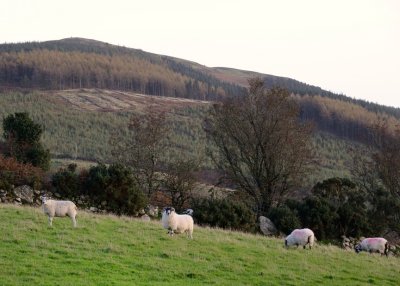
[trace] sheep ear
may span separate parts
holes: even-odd
[[[175,210],[172,206],[171,209],[171,211],[175,212]]]

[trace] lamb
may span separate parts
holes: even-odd
[[[175,233],[181,233],[186,232],[189,238],[192,239],[193,228],[194,224],[193,219],[190,215],[184,214],[181,215],[176,213],[174,208],[170,207],[168,207],[163,209],[162,218],[162,224],[165,229],[168,229],[168,234],[172,235],[171,236]]]
[[[358,253],[362,251],[371,252],[369,253],[377,252],[381,254],[381,255],[385,255],[388,256],[389,245],[387,240],[381,237],[376,237],[372,238],[367,238],[363,239],[360,243],[355,246],[355,252]]]
[[[43,204],[43,209],[44,213],[48,215],[48,217],[49,225],[52,226],[52,222],[54,217],[62,217],[69,216],[73,222],[73,226],[76,227],[76,222],[77,208],[75,204],[73,202],[69,201],[60,201],[56,200],[48,199],[45,197],[41,197]]]
[[[297,229],[293,230],[291,234],[286,237],[285,242],[285,246],[287,247],[295,245],[297,246],[302,245],[305,250],[307,244],[308,244],[310,249],[313,246],[315,237],[313,231],[307,228],[303,228],[305,229]]]

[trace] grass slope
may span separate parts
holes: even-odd
[[[0,269],[1,285],[206,285],[375,285],[397,285],[400,278],[400,262],[398,258],[347,252],[332,246],[317,246],[312,250],[295,249],[285,250],[281,240],[236,232],[195,227],[193,240],[187,239],[184,235],[169,237],[158,222],[145,222],[131,218],[89,214],[84,212],[79,213],[77,229],[72,228],[70,219],[55,218],[52,228],[48,227],[46,218],[41,212],[40,208],[18,207],[11,205],[0,205],[0,238]]]

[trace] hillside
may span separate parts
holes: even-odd
[[[207,142],[202,126],[209,103],[201,101],[166,97],[146,96],[134,93],[116,91],[85,89],[86,90],[45,91],[27,92],[29,93],[13,92],[0,93],[0,119],[12,113],[24,111],[28,112],[33,119],[44,127],[43,142],[55,158],[75,158],[99,162],[108,162],[112,159],[111,152],[110,138],[115,132],[123,138],[127,136],[127,127],[131,113],[140,113],[144,106],[150,104],[156,109],[162,109],[168,112],[173,132],[171,139],[173,143],[172,148],[164,154],[166,159],[177,156],[189,158],[202,158],[204,169],[213,169],[212,165],[205,153]],[[349,170],[352,162],[351,151],[358,143],[348,139],[333,135],[326,131],[318,131],[314,134],[315,169],[310,179],[311,184],[315,183],[326,178],[337,176],[350,176]],[[318,123],[328,122],[333,113],[341,116],[335,116],[335,120],[353,120],[346,117],[347,112],[334,109],[335,104],[325,103],[321,97],[315,104],[319,104],[325,108],[327,121],[322,120]],[[367,118],[374,118],[374,113],[360,112]],[[2,124],[0,124],[0,132],[2,135]],[[332,130],[328,125],[325,130]],[[343,130],[344,125],[335,124],[340,126]]]
[[[6,90],[20,88],[55,90],[60,90],[80,88],[94,88],[129,91],[143,94],[190,98],[204,100],[215,100],[228,96],[239,96],[244,93],[248,85],[247,79],[254,77],[263,77],[266,87],[279,86],[284,87],[294,94],[312,96],[316,95],[361,106],[371,112],[388,114],[400,119],[400,109],[355,99],[339,94],[324,90],[319,87],[298,81],[294,79],[224,67],[209,67],[187,60],[151,53],[136,49],[113,45],[98,41],[80,38],[66,38],[66,39],[42,42],[33,42],[10,44],[0,44],[0,89]]]
[[[158,221],[146,222],[136,219],[106,215],[96,215],[80,211],[78,218],[78,227],[74,230],[69,219],[55,218],[52,229],[47,226],[47,220],[39,208],[22,207],[0,204],[0,230],[2,234],[0,241],[0,276],[2,285],[371,285],[397,285],[400,278],[398,258],[348,252],[333,246],[316,245],[312,250],[294,249],[284,249],[282,240],[237,232],[195,227],[193,240],[189,240],[183,235],[169,237]]]
[[[350,176],[352,150],[363,144],[369,145],[371,128],[378,119],[386,118],[393,130],[399,123],[400,109],[378,105],[337,94],[288,78],[222,67],[209,67],[193,62],[82,38],[68,38],[63,40],[0,45],[0,118],[17,111],[26,111],[44,127],[43,141],[54,157],[63,158],[75,158],[92,161],[109,162],[111,158],[110,137],[116,134],[124,139],[128,134],[126,129],[131,113],[140,113],[144,106],[151,104],[156,108],[168,111],[173,132],[171,149],[164,154],[165,158],[180,156],[187,158],[202,158],[206,169],[212,168],[212,164],[205,155],[206,140],[202,125],[211,101],[230,96],[240,96],[246,90],[248,77],[262,77],[267,87],[278,85],[288,88],[301,108],[300,119],[313,121],[316,127],[314,136],[315,170],[312,175],[311,183],[335,176]]]
[[[200,156],[204,154],[205,140],[201,125],[203,121],[202,113],[204,102],[182,99],[144,96],[132,93],[128,93],[88,90],[75,90],[58,92],[0,93],[0,134],[2,134],[2,119],[11,113],[25,111],[29,113],[33,119],[44,127],[43,141],[54,157],[75,158],[104,162],[110,161],[112,147],[109,141],[114,134],[125,139],[128,135],[127,127],[132,113],[140,113],[144,106],[150,104],[156,109],[162,109],[169,112],[169,118],[174,135],[172,141],[175,147],[170,151],[173,153],[166,152],[163,156]]]

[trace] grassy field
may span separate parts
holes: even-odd
[[[145,222],[130,218],[91,214],[80,211],[78,219],[78,227],[74,229],[69,219],[55,218],[52,229],[47,226],[47,220],[39,208],[21,207],[2,204],[0,208],[0,238],[0,285],[7,285],[250,285],[397,285],[400,280],[400,259],[392,257],[387,258],[363,253],[358,255],[352,252],[347,252],[336,247],[317,245],[313,250],[293,249],[285,249],[281,240],[254,235],[206,228],[195,227],[194,240],[189,240],[184,235],[169,237],[158,222]]]

